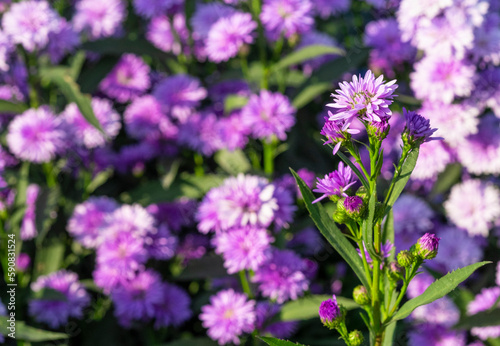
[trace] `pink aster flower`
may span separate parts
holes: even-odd
[[[411,177],[414,180],[435,179],[446,167],[449,163],[453,162],[453,154],[449,147],[442,141],[431,141],[420,147],[417,163]]]
[[[263,229],[248,227],[232,229],[226,232],[221,232],[216,234],[212,241],[215,246],[215,252],[222,255],[224,259],[224,264],[229,274],[233,274],[245,269],[250,270],[257,270],[260,265],[266,261],[270,254],[270,243],[274,240],[269,235],[267,230]]]
[[[38,292],[46,288],[55,290],[65,297],[57,298],[34,299],[29,302],[29,314],[38,322],[47,324],[52,328],[57,328],[67,323],[70,317],[79,319],[83,317],[83,309],[90,304],[90,297],[84,288],[78,281],[78,277],[76,273],[70,272],[65,270],[61,270],[45,276],[40,276],[36,281],[31,284],[31,287],[34,292]]]
[[[474,315],[482,311],[488,310],[494,306],[500,296],[500,287],[495,287],[493,288],[485,288],[481,290],[480,294],[477,295],[473,301],[468,304],[467,309],[467,315]],[[488,327],[475,327],[471,329],[471,334],[478,337],[482,340],[486,340],[490,338],[494,339],[500,337],[500,326],[490,326]],[[500,307],[498,304],[497,307]]]
[[[66,140],[66,133],[61,123],[61,119],[56,117],[47,107],[41,107],[38,109],[30,109],[15,118],[9,125],[7,137],[7,143],[11,152],[18,158],[24,160],[37,163],[47,162],[51,160],[65,148]]]
[[[321,18],[326,19],[332,16],[338,15],[338,14],[347,12],[351,5],[351,0],[312,0],[313,10],[316,15],[320,16]]]
[[[149,76],[150,70],[149,66],[139,57],[132,54],[124,54],[112,70],[100,83],[99,88],[106,96],[115,99],[119,102],[124,103],[133,99],[145,93],[150,86],[150,80]]]
[[[392,114],[389,108],[394,96],[393,93],[398,86],[395,80],[385,83],[382,75],[376,79],[371,71],[367,71],[364,77],[353,76],[352,82],[344,82],[339,84],[340,89],[337,89],[335,94],[331,95],[335,102],[325,105],[335,109],[333,116],[330,116],[329,120],[334,121],[345,120],[344,131],[348,128],[354,119],[358,117],[362,120],[370,122],[381,122],[387,120]]]
[[[106,139],[103,134],[86,120],[80,112],[76,104],[72,103],[66,107],[61,116],[65,121],[71,127],[73,131],[71,139],[78,145],[91,149],[98,147],[103,147],[106,143]],[[93,98],[91,104],[94,114],[102,127],[108,138],[113,139],[119,133],[121,126],[120,116],[113,108],[112,102],[106,99]]]
[[[163,110],[174,118],[184,123],[194,110],[207,95],[206,89],[202,87],[198,79],[187,75],[180,74],[165,78],[157,84],[153,91],[153,95],[160,103],[163,107]]]
[[[500,217],[500,192],[497,187],[489,183],[484,182],[478,179],[473,179],[462,182],[461,184],[454,185],[448,198],[444,203],[444,208],[449,219],[457,226],[466,230],[470,236],[481,235],[479,236],[488,237],[489,230]]]
[[[55,29],[49,33],[49,39],[47,47],[47,51],[53,64],[56,64],[60,62],[65,55],[74,51],[76,47],[80,44],[80,40],[78,34],[75,32],[70,23],[68,23],[65,19],[61,18],[56,29]]]
[[[199,222],[198,227],[199,231],[203,233],[207,233],[211,231],[223,231],[228,230],[233,227],[239,227],[248,225],[266,228],[271,224],[278,209],[277,199],[274,196],[275,186],[271,184],[264,178],[255,176],[239,174],[237,177],[231,177],[225,180],[221,186],[210,190],[200,204],[196,218]]]
[[[275,300],[280,304],[290,299],[295,300],[300,296],[309,288],[309,281],[305,275],[306,265],[304,261],[291,250],[282,250],[274,249],[272,253],[272,257],[258,268],[252,281],[258,284],[258,287],[263,296]]]
[[[216,295],[210,298],[210,305],[206,305],[201,308],[202,312],[199,317],[202,322],[204,328],[208,329],[207,333],[210,338],[217,341],[221,345],[229,343],[240,344],[239,337],[245,333],[249,333],[253,331],[256,319],[255,308],[255,301],[252,300],[248,301],[246,296],[231,289],[220,292]]]
[[[266,36],[270,39],[274,41],[278,40],[282,34],[286,38],[306,33],[312,29],[314,22],[312,15],[312,3],[308,0],[264,0],[260,17],[265,30]]]
[[[348,166],[344,166],[344,162],[340,162],[337,170],[327,175],[325,175],[324,179],[317,178],[317,187],[312,191],[319,193],[323,193],[323,196],[313,201],[313,203],[316,203],[327,197],[334,196],[342,197],[341,196],[347,197],[346,191],[347,191],[349,187],[356,183],[355,177],[353,175],[351,168]]]
[[[143,17],[150,18],[160,13],[164,13],[175,6],[184,4],[182,0],[133,0],[133,5],[136,12]]]
[[[200,3],[196,5],[196,10],[194,14],[191,19],[191,23],[193,30],[193,38],[196,40],[203,41],[208,37],[211,27],[220,19],[231,15],[236,11],[232,7],[218,3]]]
[[[237,55],[241,47],[252,44],[254,40],[252,33],[257,28],[257,24],[252,19],[251,13],[241,13],[237,12],[230,16],[219,19],[210,29],[210,31],[206,40],[206,49],[209,60],[218,63],[229,60]]]
[[[248,103],[242,110],[241,116],[242,126],[246,127],[250,129],[254,138],[269,140],[274,135],[281,140],[286,140],[286,133],[295,123],[295,109],[291,104],[287,97],[279,93],[273,93],[266,90],[262,90],[259,95],[252,95]]]
[[[20,236],[22,240],[27,240],[32,239],[36,237],[38,233],[36,227],[36,202],[40,191],[40,187],[36,184],[29,184],[26,190],[26,207],[25,214],[22,221],[20,232]]]
[[[126,2],[122,0],[79,0],[76,4],[76,12],[73,18],[73,22],[74,28],[78,31],[86,33],[91,40],[107,37],[114,36],[120,32],[122,23],[126,17]]]
[[[151,20],[148,26],[146,37],[149,41],[159,49],[166,52],[171,52],[176,55],[180,54],[187,46],[189,38],[189,32],[186,26],[185,16],[181,13],[176,13],[171,20],[170,18],[164,15],[155,16]]]
[[[449,104],[454,100],[455,96],[462,97],[469,96],[473,88],[473,79],[475,71],[475,67],[463,61],[452,58],[444,58],[438,55],[431,55],[424,58],[415,65],[415,72],[411,73],[411,86],[417,97],[421,99]]]

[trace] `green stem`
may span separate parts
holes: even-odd
[[[358,240],[358,244],[360,251],[362,255],[363,264],[365,272],[367,278],[369,283],[370,283],[371,279],[372,279],[371,276],[370,271],[366,257],[366,253],[365,253],[363,244],[361,240]],[[371,283],[370,285],[370,290],[371,288]]]
[[[247,56],[244,54],[240,54],[240,60],[242,72],[244,77],[248,80],[250,76],[249,75],[248,63]]]
[[[247,294],[248,298],[252,299],[253,298],[253,294],[250,287],[247,276],[245,270],[241,270],[239,273],[240,281],[244,292]]]
[[[274,172],[274,163],[275,153],[274,155],[276,144],[276,139],[272,138],[274,139],[267,140],[263,140],[263,145],[264,167],[264,171],[266,175],[271,176]]]
[[[195,169],[194,167],[195,175],[199,177],[203,177],[205,173],[204,171],[203,164],[203,158],[199,153],[195,153],[194,155]]]

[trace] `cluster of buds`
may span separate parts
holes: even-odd
[[[344,340],[348,346],[358,346],[362,345],[364,340],[363,336],[361,332],[357,330],[348,333],[345,323],[346,310],[343,306],[338,304],[335,294],[332,298],[322,302],[319,309],[319,314],[322,324],[331,330],[336,329],[341,335]],[[367,295],[366,290],[365,288],[365,292]]]

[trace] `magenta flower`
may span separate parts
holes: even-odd
[[[263,296],[272,299],[279,303],[282,303],[290,299],[295,300],[305,292],[309,287],[309,281],[305,274],[307,269],[304,261],[291,250],[283,250],[273,249],[272,257],[258,268],[252,281],[258,284],[259,290]]]
[[[406,121],[406,126],[405,131],[412,142],[419,143],[419,144],[433,140],[441,140],[444,138],[438,137],[430,137],[438,130],[430,127],[430,121],[419,114],[413,111],[407,111],[403,106],[403,111]]]
[[[159,49],[166,52],[171,52],[176,55],[179,55],[188,43],[189,37],[189,32],[186,26],[185,17],[181,12],[174,15],[171,21],[168,16],[162,15],[156,16],[152,18],[148,26],[146,37],[149,41]],[[178,39],[174,33],[174,32],[178,35]]]
[[[176,128],[162,111],[160,103],[152,95],[147,95],[135,99],[126,109],[124,113],[124,120],[126,131],[132,137],[140,140],[150,137],[154,134],[161,133],[161,129],[165,127],[177,130]]]
[[[332,298],[321,302],[319,310],[319,314],[321,322],[325,325],[329,326],[330,325],[335,324],[336,320],[342,318],[342,313],[336,299],[336,295],[333,295]]]
[[[340,162],[337,170],[327,175],[325,175],[324,179],[317,178],[317,182],[316,189],[312,190],[315,192],[322,193],[324,195],[312,202],[316,203],[327,197],[336,196],[340,197],[342,196],[347,197],[346,191],[350,187],[356,183],[355,177],[353,175],[351,168],[347,166],[344,166],[343,162]]]
[[[359,213],[363,205],[363,200],[358,196],[348,196],[344,201],[344,206],[347,212],[352,214],[355,213]]]
[[[229,274],[233,274],[243,270],[257,270],[259,266],[269,258],[270,254],[270,243],[274,240],[269,235],[266,229],[247,227],[242,228],[235,228],[225,232],[220,232],[216,234],[211,243],[215,246],[215,252],[222,255],[224,259],[224,264]]]
[[[20,232],[20,236],[22,240],[27,240],[32,239],[36,237],[38,233],[36,227],[36,202],[40,191],[40,187],[36,184],[30,184],[26,190],[26,208],[24,216],[22,222]]]
[[[314,22],[312,16],[312,3],[308,0],[264,0],[260,17],[265,30],[266,36],[271,40],[275,41],[279,39],[282,34],[286,38],[305,33],[311,30]]]
[[[334,145],[333,152],[333,156],[337,153],[341,146],[344,140],[351,134],[356,134],[360,132],[359,130],[355,129],[348,129],[349,124],[344,120],[331,121],[325,116],[325,123],[320,133],[322,135],[326,137],[327,139],[323,145],[330,144]],[[331,118],[334,115],[328,110],[328,114]]]
[[[206,40],[206,49],[209,60],[218,63],[229,60],[237,55],[241,47],[252,44],[254,40],[252,33],[257,28],[257,24],[252,19],[251,13],[241,13],[237,12],[230,16],[221,18],[210,28],[210,31]]]
[[[244,333],[249,333],[253,331],[256,318],[255,311],[255,301],[252,300],[248,301],[246,295],[238,293],[231,289],[220,292],[216,295],[210,298],[210,305],[206,305],[201,308],[202,312],[199,317],[202,322],[203,327],[208,329],[207,333],[210,338],[217,341],[221,346],[231,342],[238,345],[240,342],[239,337]]]
[[[339,84],[340,89],[336,89],[336,94],[332,94],[334,102],[326,105],[327,107],[336,108],[335,114],[331,115],[329,119],[331,121],[345,120],[346,122],[343,128],[345,131],[356,117],[369,122],[379,122],[386,121],[392,114],[389,108],[394,96],[393,93],[398,86],[395,79],[384,84],[383,75],[376,79],[371,71],[367,71],[364,77],[353,76],[353,81],[349,83],[345,82]]]
[[[467,315],[474,315],[482,311],[488,310],[495,307],[495,304],[500,296],[500,287],[495,287],[491,288],[484,288],[467,307]],[[478,337],[482,340],[493,339],[500,337],[500,326],[489,326],[487,327],[475,327],[471,329],[471,334]],[[500,307],[498,304],[497,307]]]
[[[61,119],[56,117],[47,107],[41,107],[38,109],[30,109],[15,118],[9,125],[7,137],[7,143],[11,152],[18,158],[24,160],[39,163],[47,162],[51,160],[65,148],[66,140],[66,133],[62,126]]]
[[[24,272],[27,270],[31,263],[31,259],[28,254],[24,253],[19,253],[19,254],[16,259],[16,269],[19,271]]]
[[[274,134],[279,140],[286,140],[286,133],[295,123],[295,109],[291,104],[287,97],[279,93],[272,93],[266,90],[262,90],[259,95],[252,95],[246,106],[242,109],[241,116],[242,126],[250,128],[254,138],[269,140]]]
[[[120,60],[106,77],[100,83],[99,88],[106,96],[115,99],[119,102],[124,103],[144,94],[150,86],[150,80],[149,76],[150,70],[149,66],[139,57],[132,54],[124,54]]]
[[[191,19],[191,23],[193,30],[193,37],[195,40],[204,41],[208,36],[211,28],[219,19],[227,17],[231,15],[236,12],[232,7],[218,3],[200,3],[196,5],[196,10],[194,14]]]
[[[136,12],[143,17],[150,18],[160,13],[163,13],[169,10],[175,6],[184,4],[182,0],[133,0],[133,6]]]
[[[35,292],[41,291],[45,288],[51,289],[59,292],[65,298],[60,299],[56,298],[34,299],[29,302],[29,314],[38,322],[47,324],[52,328],[57,328],[67,323],[70,317],[79,319],[83,317],[83,309],[90,304],[90,297],[78,280],[77,274],[65,270],[61,270],[46,276],[40,276],[36,281],[31,284],[31,288]]]
[[[88,34],[89,39],[94,40],[101,38],[113,36],[117,35],[122,29],[121,25],[126,17],[126,2],[122,0],[79,0],[76,4],[76,12],[73,18],[73,23],[75,30]]]
[[[438,238],[435,234],[429,233],[425,233],[422,237],[418,239],[417,243],[415,246],[415,250],[419,257],[423,259],[430,259],[435,258],[438,252],[439,242],[440,238]]]

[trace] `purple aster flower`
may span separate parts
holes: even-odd
[[[325,105],[336,109],[335,114],[330,115],[329,121],[345,120],[346,123],[342,130],[346,130],[354,119],[358,117],[362,120],[370,122],[381,122],[390,117],[392,113],[389,108],[394,96],[393,93],[398,86],[395,79],[384,84],[383,74],[376,79],[371,71],[367,71],[364,77],[353,75],[353,81],[349,83],[345,82],[339,84],[340,89],[336,89],[336,94],[331,94],[335,102]]]
[[[100,83],[99,88],[106,96],[115,99],[119,102],[124,103],[142,95],[150,86],[150,81],[149,77],[150,69],[148,65],[141,58],[131,54],[124,54],[120,60],[106,77]]]
[[[419,326],[414,330],[409,333],[409,337],[408,346],[418,346],[422,345],[431,346],[445,346],[449,345],[458,346],[466,346],[466,336],[465,332],[446,329],[446,327],[434,324],[424,324]]]
[[[62,116],[67,124],[71,127],[73,131],[71,135],[72,139],[77,145],[92,149],[98,147],[103,147],[106,143],[106,138],[100,131],[90,124],[88,122],[83,116],[75,103],[72,103],[67,105],[61,116]],[[108,138],[112,139],[117,136],[121,128],[120,116],[113,108],[112,102],[106,99],[92,98],[91,105],[94,113],[105,133]]]
[[[419,114],[413,111],[407,111],[403,106],[403,112],[406,120],[406,124],[405,131],[411,142],[417,143],[421,143],[428,142],[432,140],[441,140],[444,138],[438,137],[430,137],[438,130],[430,127],[430,121]]]
[[[174,202],[168,202],[156,204],[153,204],[147,207],[148,212],[155,217],[156,221],[160,224],[165,223],[169,229],[175,232],[179,232],[181,228],[194,225],[194,218],[197,207],[197,202],[186,198],[183,198]]]
[[[290,299],[295,300],[305,292],[309,287],[309,280],[305,277],[306,264],[300,257],[290,250],[285,250],[273,249],[271,258],[265,263],[260,266],[251,281],[258,284],[259,290],[263,296],[275,300],[280,304]]]
[[[325,244],[322,237],[317,229],[312,227],[308,227],[294,234],[292,239],[287,242],[287,247],[295,250],[295,251],[307,256],[313,256],[321,252],[324,248]]]
[[[473,88],[473,80],[475,69],[474,65],[470,65],[463,61],[452,58],[446,58],[436,55],[431,55],[424,58],[415,65],[415,72],[411,73],[411,86],[417,98],[437,102],[448,104],[452,103],[455,96],[462,97],[470,95]]]
[[[146,37],[149,41],[159,49],[166,52],[171,52],[176,55],[179,55],[187,46],[189,38],[189,32],[186,26],[185,18],[182,13],[176,13],[172,20],[168,17],[164,15],[155,16],[151,20],[148,26]]]
[[[294,333],[298,326],[298,321],[273,322],[273,318],[281,311],[281,307],[277,304],[275,304],[268,302],[258,302],[256,308],[256,319],[255,328],[261,331],[259,335],[270,335],[277,338],[281,339],[285,339],[290,337]]]
[[[222,141],[220,137],[219,126],[219,122],[215,114],[210,112],[193,113],[179,128],[179,135],[178,142],[206,156],[210,156],[222,147]]]
[[[352,214],[353,213],[359,213],[363,205],[363,200],[358,196],[348,196],[344,201],[344,206],[347,212]]]
[[[190,308],[191,300],[189,296],[184,290],[173,284],[167,283],[163,283],[161,290],[162,297],[159,303],[155,304],[154,308],[155,326],[158,329],[164,327],[172,326],[177,327],[189,319],[192,315]]]
[[[474,61],[483,65],[486,64],[492,64],[496,66],[500,65],[500,16],[492,11],[490,10],[485,19],[485,23],[479,27],[475,28],[474,35],[474,44],[470,52],[473,56]]]
[[[176,128],[168,119],[166,115],[162,112],[160,103],[151,95],[147,95],[135,99],[126,109],[124,113],[124,121],[127,132],[130,136],[136,139],[144,139],[151,136],[152,133],[160,133],[162,128]]]
[[[297,46],[297,50],[313,45],[319,45],[333,47],[340,47],[338,43],[329,35],[319,32],[315,31],[311,31],[302,35],[299,45]],[[338,54],[326,54],[319,57],[307,60],[303,62],[304,71],[306,75],[311,75],[312,71],[318,68],[322,65],[338,57]]]
[[[323,324],[330,325],[342,317],[342,313],[340,308],[337,302],[335,294],[332,298],[324,301],[320,304],[319,313],[320,318]]]
[[[222,18],[228,17],[234,13],[235,9],[229,6],[218,3],[200,3],[196,5],[196,10],[194,14],[191,19],[191,23],[193,30],[193,38],[200,41],[205,40],[208,36],[211,28],[216,22]]]
[[[31,259],[28,254],[24,253],[19,253],[19,254],[16,259],[16,269],[21,272],[25,272],[27,270],[31,263]]]
[[[165,112],[175,118],[184,123],[192,113],[194,108],[198,107],[199,103],[207,96],[207,91],[200,84],[199,80],[193,77],[181,74],[165,78],[155,86],[153,93],[154,97],[161,103]]]
[[[198,230],[203,233],[207,233],[210,231],[224,231],[234,227],[239,227],[249,225],[266,228],[271,224],[278,209],[277,199],[274,197],[275,185],[268,183],[267,179],[255,176],[239,174],[237,177],[231,177],[225,180],[221,186],[211,189],[200,204],[196,218],[199,222],[198,226]]]
[[[435,325],[440,325],[448,327],[451,327],[459,321],[460,315],[460,311],[450,298],[444,297],[424,306],[421,306],[415,309],[410,316],[412,320],[421,323],[427,323]]]
[[[415,247],[415,250],[419,256],[423,259],[430,259],[435,258],[438,252],[439,240],[442,239],[431,233],[426,233],[420,238],[419,238]]]
[[[498,188],[492,184],[484,182],[478,179],[471,179],[458,184],[454,185],[447,200],[443,203],[448,218],[457,226],[466,230],[470,236],[481,235],[479,236],[487,237],[490,229],[495,221],[500,218],[500,192]]]
[[[108,225],[109,216],[118,208],[118,204],[114,200],[104,196],[100,197],[91,197],[86,201],[76,206],[71,217],[68,222],[67,229],[70,234],[81,244],[87,248],[95,248],[102,242],[102,234],[104,230]]]
[[[460,162],[470,173],[478,175],[485,174],[491,174],[496,175],[500,174],[500,120],[491,114],[487,114],[486,116],[482,117],[479,124],[477,133],[473,134],[469,136],[457,146],[457,155]]]
[[[18,158],[24,160],[39,163],[47,162],[51,160],[64,149],[65,145],[66,134],[61,123],[61,119],[56,117],[47,107],[41,107],[38,109],[30,109],[18,116],[10,123],[7,136],[7,143],[11,152]]]
[[[145,237],[144,242],[145,249],[148,253],[150,257],[160,260],[167,260],[171,258],[175,255],[175,251],[177,247],[178,242],[178,238],[170,232],[166,225],[162,225],[158,227],[157,232],[149,234]]]
[[[262,90],[259,95],[252,95],[248,103],[242,110],[241,116],[242,126],[246,127],[250,129],[254,138],[269,140],[273,135],[277,136],[281,141],[286,140],[286,133],[295,123],[295,118],[294,114],[296,110],[293,107],[287,97],[279,93],[272,93],[266,90]]]
[[[467,309],[467,315],[474,315],[482,311],[488,310],[494,307],[495,304],[500,296],[500,287],[496,287],[492,288],[483,288],[480,293],[476,296],[474,300],[468,304]],[[475,327],[471,329],[471,334],[478,337],[482,340],[486,340],[490,338],[494,339],[500,337],[500,326],[489,326],[487,327]],[[500,308],[500,304],[496,306]]]
[[[139,237],[157,232],[154,225],[155,221],[152,215],[143,207],[137,204],[131,205],[123,205],[112,213],[108,220],[109,226],[105,231],[106,240],[111,239],[117,235],[124,233],[129,233],[134,236]]]
[[[11,55],[15,48],[14,44],[11,41],[7,35],[0,29],[0,71],[5,72],[7,72],[10,68],[9,64],[10,56]]]
[[[418,160],[414,170],[413,170],[411,178],[415,180],[436,179],[439,173],[443,172],[448,164],[454,160],[453,153],[447,145],[442,141],[431,141],[420,147],[419,152]]]
[[[331,16],[334,16],[338,14],[347,12],[351,5],[351,0],[316,0],[312,1],[314,13],[324,19],[326,19]]]
[[[215,24],[211,26],[210,31],[206,40],[206,49],[209,60],[218,63],[229,60],[237,55],[239,51],[245,44],[249,45],[253,43],[254,39],[252,33],[257,28],[257,24],[252,19],[251,14],[237,12],[229,16],[219,19]]]
[[[312,29],[314,22],[312,15],[312,3],[308,0],[264,0],[261,13],[260,18],[264,27],[266,36],[271,40],[276,41],[283,35],[287,39],[293,36],[306,33]]]
[[[26,190],[26,208],[24,217],[21,225],[20,234],[22,240],[28,240],[32,239],[36,237],[38,233],[36,227],[36,202],[40,191],[40,187],[35,184],[30,184]]]
[[[90,297],[83,287],[78,281],[78,277],[76,273],[70,272],[65,270],[61,270],[45,276],[40,276],[36,281],[31,284],[31,288],[34,292],[38,292],[46,288],[58,291],[61,295],[61,299],[55,298],[48,298],[34,299],[29,302],[29,314],[38,322],[47,324],[52,328],[57,328],[67,323],[70,317],[79,319],[83,317],[83,309],[90,304]]]
[[[12,4],[9,10],[3,15],[2,22],[2,26],[5,34],[8,35],[11,41],[16,44],[20,44],[29,52],[45,48],[49,42],[49,33],[58,29],[60,18],[58,14],[52,9],[47,1],[38,1],[30,0]]]
[[[275,184],[275,189],[273,195],[277,202],[278,208],[274,214],[274,219],[275,231],[279,231],[283,228],[289,228],[289,223],[293,221],[293,217],[294,213],[297,209],[292,193],[284,187]]]
[[[65,55],[74,51],[76,47],[80,44],[80,40],[78,35],[73,29],[71,25],[66,20],[61,18],[59,21],[57,29],[55,29],[49,33],[49,39],[47,49],[49,55],[52,63],[56,64],[60,62]]]
[[[91,40],[95,40],[101,38],[113,36],[117,35],[122,30],[121,25],[126,17],[126,3],[122,0],[79,0],[76,4],[76,12],[73,18],[73,26],[78,31],[86,33]]]
[[[408,194],[402,194],[397,200],[393,206],[394,224],[394,228],[396,235],[403,232],[420,233],[426,232],[431,229],[433,225],[432,220],[434,216],[434,212],[424,200],[415,196]]]
[[[146,320],[153,317],[155,313],[155,305],[161,304],[163,299],[162,288],[162,284],[160,275],[152,270],[147,270],[139,273],[132,279],[124,282],[111,291],[111,296],[115,307],[114,311],[115,315],[122,326],[129,327],[134,320]]]
[[[187,234],[177,249],[177,255],[182,258],[184,263],[192,259],[198,259],[203,257],[207,252],[207,248],[209,248],[210,244],[208,237],[200,234]]]
[[[256,320],[255,307],[255,301],[247,299],[246,295],[238,293],[231,289],[228,290],[220,291],[217,295],[210,297],[210,305],[206,305],[201,308],[202,312],[199,317],[202,322],[203,327],[208,329],[207,333],[210,338],[217,341],[221,345],[229,343],[240,344],[239,336],[245,333],[251,333],[254,329],[254,325]]]
[[[333,149],[333,156],[337,153],[341,146],[344,140],[348,139],[350,134],[356,134],[360,132],[359,130],[346,128],[349,124],[344,120],[330,121],[328,117],[325,117],[325,122],[320,134],[326,137],[328,141],[325,141],[324,145],[329,144],[335,145]],[[331,118],[334,115],[328,110],[328,114]]]
[[[143,17],[150,18],[160,13],[164,13],[175,6],[183,4],[182,0],[133,0],[133,5],[136,12]]]
[[[223,118],[219,118],[216,124],[217,134],[217,138],[219,142],[220,149],[226,149],[232,151],[238,149],[243,149],[248,142],[249,129],[241,126],[242,120],[241,112],[236,111],[228,116]]]
[[[129,173],[136,174],[140,174],[144,171],[145,163],[150,160],[154,158],[159,154],[158,149],[154,144],[146,141],[144,141],[137,144],[134,144],[123,146],[118,154],[115,159],[114,165],[117,171],[123,174]]]
[[[234,228],[226,232],[222,232],[216,233],[215,237],[212,239],[212,243],[215,247],[215,252],[223,256],[224,260],[224,266],[229,274],[233,274],[243,270],[256,270],[269,258],[270,252],[270,243],[274,240],[269,235],[266,229],[255,228],[251,227],[245,227],[243,228]]]
[[[342,196],[347,197],[346,191],[354,184],[356,183],[355,177],[353,175],[351,168],[348,166],[344,166],[343,162],[340,162],[337,170],[326,175],[325,175],[324,179],[317,178],[317,183],[316,188],[312,191],[319,193],[323,193],[323,196],[313,201],[313,203],[316,203],[327,197],[336,196],[340,197]]]

